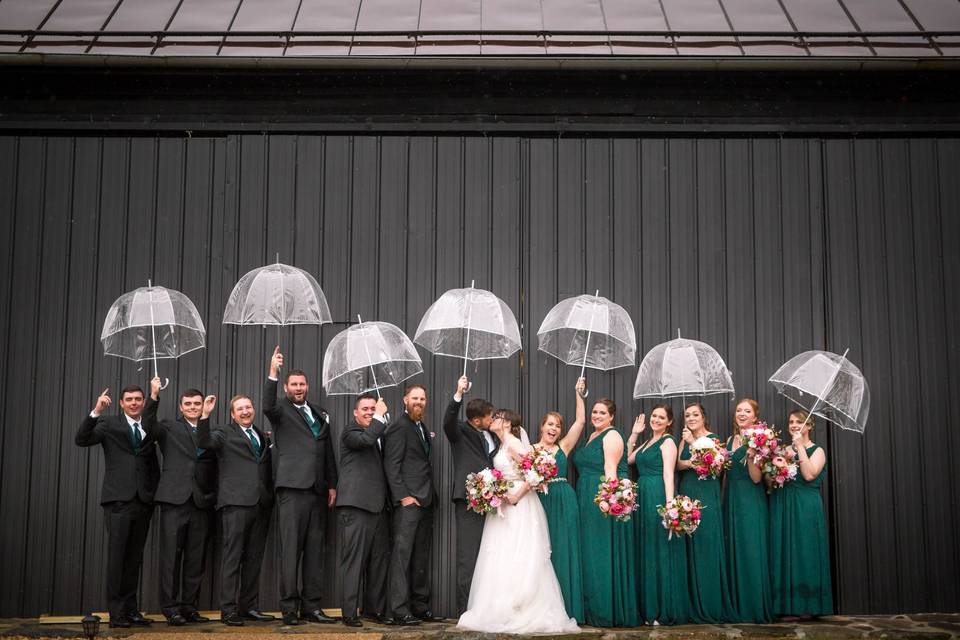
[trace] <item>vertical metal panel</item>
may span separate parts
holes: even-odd
[[[275,330],[219,324],[226,297],[240,275],[280,256],[318,276],[338,322],[355,314],[396,323],[412,335],[425,309],[443,290],[476,282],[506,300],[523,324],[524,357],[469,366],[478,395],[520,409],[534,438],[538,416],[554,407],[571,418],[570,388],[577,372],[536,351],[536,329],[548,309],[560,299],[597,288],[624,306],[636,321],[640,356],[676,331],[714,343],[728,359],[740,394],[757,397],[768,420],[783,424],[787,405],[764,381],[785,358],[808,348],[850,349],[873,386],[874,409],[865,437],[819,425],[814,435],[830,454],[828,501],[839,607],[847,613],[960,608],[955,581],[960,553],[956,509],[931,510],[930,505],[956,504],[960,481],[943,471],[960,447],[950,399],[956,395],[960,348],[948,322],[960,312],[960,269],[951,254],[959,236],[960,188],[953,178],[960,154],[956,140],[585,139],[492,137],[252,136],[213,139],[0,137],[0,211],[7,222],[8,275],[0,282],[2,375],[8,388],[25,378],[17,402],[3,398],[1,507],[8,526],[1,533],[0,616],[102,609],[104,539],[99,497],[103,454],[71,443],[76,426],[102,387],[147,381],[153,369],[103,357],[97,340],[106,309],[120,293],[154,278],[191,296],[208,328],[208,350],[160,366],[172,380],[161,410],[174,414],[177,388],[198,385],[220,397],[217,419],[227,421],[229,395],[248,392],[257,402]],[[453,615],[454,547],[449,448],[438,432],[435,463],[440,499],[434,549],[434,605],[439,612]],[[350,415],[350,399],[322,397],[319,377],[322,351],[341,326],[285,329],[281,337],[291,365],[303,366],[339,431]],[[429,425],[436,432],[461,364],[421,351],[430,400]],[[628,430],[632,413],[650,408],[629,398],[636,369],[590,375],[594,394],[611,394],[621,407],[620,428]],[[151,533],[143,579],[144,608],[157,611],[156,537]],[[276,548],[271,530],[263,575],[262,606],[273,609],[277,598]],[[219,555],[214,544],[201,606],[216,607]],[[732,405],[726,397],[708,402],[716,431],[728,434]],[[328,606],[338,605],[333,538],[327,548]],[[914,547],[916,561],[900,560],[891,550]],[[392,410],[400,410],[399,390],[387,391]],[[64,389],[60,401],[45,403],[50,389]],[[37,407],[28,419],[19,408],[24,402]]]
[[[938,211],[931,212],[930,226],[938,229],[939,244],[934,240],[930,246],[937,249],[941,259],[940,269],[943,275],[944,306],[942,316],[944,322],[949,323],[960,316],[960,261],[955,259],[956,240],[960,235],[960,181],[956,180],[956,167],[960,166],[960,139],[936,140],[935,155],[932,159],[937,180]],[[939,528],[939,547],[944,547],[944,571],[955,571],[960,564],[960,529],[957,525],[957,516],[960,500],[960,474],[937,474],[945,492],[949,497],[945,503],[951,505],[950,513],[953,517],[953,525]],[[960,333],[947,330],[942,340],[941,347],[946,358],[945,395],[934,400],[948,409],[950,416],[956,416],[957,400],[960,393]],[[960,432],[955,428],[956,417],[942,423],[946,432],[942,437],[943,447],[949,460],[953,460],[960,452]],[[939,593],[942,610],[948,610],[960,600],[956,581],[949,580]],[[927,486],[937,486],[932,482]]]

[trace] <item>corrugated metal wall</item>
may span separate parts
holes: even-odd
[[[549,307],[561,298],[596,289],[623,305],[635,319],[641,353],[681,331],[718,347],[733,371],[738,393],[758,398],[766,418],[783,425],[786,407],[764,380],[787,358],[809,348],[850,349],[872,385],[873,406],[866,436],[817,427],[816,437],[830,452],[828,499],[839,607],[844,612],[960,611],[959,477],[951,467],[960,450],[960,423],[954,414],[960,390],[960,349],[954,328],[960,307],[960,263],[956,258],[960,204],[960,142],[956,139],[609,139],[472,137],[272,136],[208,138],[100,137],[0,137],[0,251],[6,265],[0,277],[0,416],[0,512],[0,617],[102,610],[104,537],[98,494],[104,465],[101,451],[73,446],[73,432],[101,388],[147,381],[149,370],[102,355],[98,338],[107,307],[123,292],[152,281],[187,293],[206,319],[209,348],[160,365],[173,382],[161,408],[173,416],[176,387],[197,386],[225,398],[241,390],[257,397],[276,331],[220,325],[222,309],[234,282],[246,271],[279,257],[318,276],[338,322],[361,316],[393,322],[412,333],[425,309],[440,292],[473,281],[504,298],[520,319],[526,348],[521,358],[472,366],[476,393],[521,410],[530,423],[549,408],[572,412],[570,391],[577,373],[536,352],[536,330]],[[452,614],[454,533],[451,506],[443,501],[434,548],[436,610]],[[317,398],[321,353],[339,327],[285,329],[281,339],[290,361],[311,373]],[[458,362],[423,355],[434,430],[458,374]],[[610,394],[620,403],[623,429],[642,405],[630,402],[635,369],[590,377],[594,394]],[[157,611],[157,541],[151,533],[143,579],[144,608]],[[277,570],[271,539],[263,577],[262,606],[277,607]],[[707,404],[718,432],[729,433],[730,401],[713,397]],[[440,445],[435,463],[443,495],[451,489],[449,449]],[[340,425],[349,415],[347,400],[322,399]],[[202,606],[212,608],[217,571],[209,571]],[[338,605],[332,578],[328,604]]]

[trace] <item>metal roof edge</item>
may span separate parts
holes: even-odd
[[[0,53],[0,66],[42,66],[187,68],[296,69],[371,69],[394,70],[400,69],[541,70],[612,70],[765,71],[915,71],[952,70],[960,68],[960,56],[942,57],[866,57],[708,56],[420,56],[302,56],[290,57],[212,56],[145,56],[78,54],[23,53],[8,54]]]

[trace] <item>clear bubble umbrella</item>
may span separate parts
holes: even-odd
[[[489,291],[474,288],[472,281],[470,288],[448,290],[429,307],[420,322],[413,341],[436,355],[463,358],[463,375],[466,375],[467,362],[486,359],[507,358],[521,349],[521,341],[517,321],[507,304]]]
[[[635,364],[636,338],[633,321],[622,307],[604,297],[599,296],[599,289],[595,295],[582,295],[562,300],[549,311],[538,330],[538,349],[570,365],[580,365],[580,378],[584,376],[585,368],[590,368],[605,371]]]
[[[640,365],[635,384],[633,395],[635,399],[653,397],[667,398],[671,397],[702,396],[725,393],[734,394],[734,387],[731,374],[719,353],[707,343],[682,338],[678,329],[678,338],[656,346],[647,353]]]
[[[808,411],[809,415],[817,415],[845,429],[863,433],[869,413],[870,397],[869,386],[861,371],[846,358],[849,349],[841,355],[825,351],[813,350],[798,354],[785,363],[769,378],[769,382],[775,386],[778,392]]]
[[[307,272],[295,267],[280,263],[278,255],[276,263],[248,271],[236,284],[228,299],[223,316],[223,324],[277,326],[278,344],[280,336],[280,327],[292,325],[333,323],[326,297],[315,278]]]
[[[180,292],[159,286],[153,286],[149,280],[148,285],[123,294],[112,304],[107,313],[100,338],[105,354],[125,358],[136,362],[153,360],[155,377],[159,375],[157,360],[162,359],[174,359],[192,351],[205,347],[205,328],[196,307],[189,298]]]
[[[354,395],[374,391],[380,396],[380,389],[399,385],[405,380],[422,372],[422,363],[415,347],[406,334],[393,324],[382,322],[363,322],[358,315],[359,322],[334,336],[327,348],[323,359],[322,382],[327,395],[348,394]]]

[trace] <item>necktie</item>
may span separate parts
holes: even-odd
[[[320,431],[319,425],[312,418],[310,414],[307,410],[305,404],[297,407],[298,411],[300,412],[307,424],[311,430],[315,438],[319,437]]]
[[[191,425],[191,427],[194,443],[196,443],[198,430],[197,427]],[[197,458],[199,458],[204,454],[205,449],[197,447],[196,452]]]
[[[253,448],[255,454],[258,459],[261,454],[261,446],[259,442],[254,433],[253,429],[248,427],[245,430]]]
[[[134,422],[132,426],[132,441],[133,447],[135,454],[139,454],[140,448],[142,441],[142,437],[140,433],[139,426],[140,426],[138,422]]]
[[[417,422],[418,432],[421,438],[423,447],[426,454],[429,456],[430,452],[430,442],[425,429],[421,422]]]

